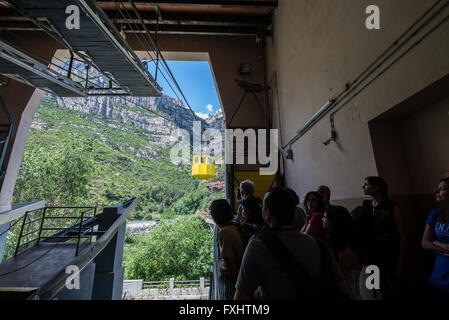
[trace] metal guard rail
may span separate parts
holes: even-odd
[[[61,242],[76,239],[76,249],[75,256],[79,256],[80,249],[88,240],[90,244],[94,235],[98,235],[94,231],[97,209],[96,207],[45,207],[25,212],[14,254],[14,257],[18,256],[20,248],[27,246],[24,250],[29,249],[29,244],[34,243],[36,247],[42,240],[48,242]],[[62,219],[80,220],[79,223],[70,227],[58,227],[44,228],[44,222],[52,220]],[[46,216],[49,210],[57,210],[58,209],[86,209],[82,211],[80,216]],[[30,231],[29,229],[24,233],[25,226],[32,225],[37,222],[40,222],[39,227]],[[41,217],[28,221],[27,220],[33,213],[41,211],[42,209],[42,213]],[[22,238],[23,238],[36,233],[38,233],[37,237],[31,239],[21,244]],[[49,236],[43,236],[42,231],[60,231],[59,233]],[[93,212],[93,216],[86,216],[89,212]],[[86,238],[85,240],[81,242],[81,238]]]
[[[112,208],[117,209],[116,214],[116,218],[112,225],[103,233],[97,238],[95,242],[90,245],[84,250],[83,254],[76,257],[74,259],[71,263],[78,266],[81,271],[106,247],[116,234],[120,227],[125,223],[128,216],[137,204],[137,196],[116,206],[105,208],[104,210]],[[53,298],[65,285],[67,277],[65,270],[61,270],[51,281],[41,287],[33,296],[34,299],[42,299],[44,300]],[[97,219],[101,220],[105,213],[104,212],[97,214]]]

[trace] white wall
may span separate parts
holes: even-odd
[[[298,129],[326,102],[345,90],[345,84],[353,81],[436,2],[429,0],[375,0],[381,11],[381,29],[368,31],[365,26],[365,8],[373,1],[357,0],[341,0],[337,1],[319,0],[281,0],[274,16],[272,39],[268,41],[268,54],[269,66],[266,77],[271,80],[271,86],[278,89],[271,92],[274,119],[277,124],[277,101],[280,111],[282,138],[283,145],[293,137]],[[307,191],[316,189],[319,184],[327,184],[332,188],[334,199],[346,199],[362,197],[363,177],[378,174],[368,124],[371,120],[449,73],[449,21],[428,37],[336,114],[335,121],[339,142],[323,146],[330,128],[329,115],[324,118],[292,146],[295,161],[286,160],[287,184],[303,196]]]

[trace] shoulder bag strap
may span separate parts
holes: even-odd
[[[315,292],[309,291],[316,287],[313,283],[312,278],[302,266],[297,261],[282,241],[273,231],[267,229],[257,234],[268,248],[275,259],[280,265],[286,274],[294,281],[297,292],[297,298],[312,298]],[[299,289],[301,288],[307,288],[308,292]]]

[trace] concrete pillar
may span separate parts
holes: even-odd
[[[126,228],[126,223],[124,223],[118,230],[116,234],[101,253],[93,260],[96,266],[94,284],[92,296],[92,300],[121,300],[122,296],[124,275],[124,267],[122,266],[123,252]],[[113,216],[118,214],[117,207],[112,206],[104,208],[103,213],[104,215],[99,224],[99,230],[106,230],[112,225],[116,218]]]
[[[16,182],[16,180],[21,163],[23,154],[33,117],[41,103],[41,101],[44,95],[44,91],[40,90],[35,90],[27,104],[20,118],[20,122],[15,124],[16,128],[15,139],[11,141],[13,143],[7,167],[6,174],[4,178],[0,193],[0,212],[4,212],[11,209],[11,202]],[[8,109],[15,106],[7,105]]]
[[[170,289],[174,289],[174,278],[170,278],[169,283],[169,287]]]
[[[20,118],[20,122],[15,124],[16,127],[15,132],[15,138],[11,140],[12,146],[11,151],[7,165],[6,173],[1,186],[0,195],[0,213],[5,212],[11,209],[11,203],[19,169],[21,164],[22,158],[28,135],[33,116],[40,105],[45,92],[39,90],[35,90],[27,104]],[[0,236],[0,257],[3,257],[3,252],[7,237],[8,232],[6,231],[9,227],[9,223],[0,226],[0,234],[5,233]],[[16,106],[7,105],[8,110],[9,109]]]
[[[0,182],[0,213],[10,210],[12,198],[16,182],[17,175],[21,164],[23,153],[32,119],[41,102],[44,92],[19,82],[6,77],[1,77],[8,84],[0,89],[0,94],[4,101],[13,119],[15,126],[6,154],[3,165],[6,171],[5,177]],[[54,39],[46,35],[39,35],[39,37],[32,33],[15,32],[14,35],[3,35],[5,40],[12,44],[38,55],[42,58],[50,61],[55,52],[60,46]],[[0,256],[2,255],[6,239],[7,232],[0,237]],[[10,226],[5,224],[0,227],[0,234]]]
[[[12,117],[15,124],[15,128],[11,138],[3,165],[6,170],[6,174],[3,180],[0,181],[1,188],[0,195],[0,213],[11,209],[10,205],[17,175],[21,162],[23,153],[32,119],[41,102],[44,92],[23,83],[13,80],[9,78],[3,77],[7,84],[6,86],[0,88],[0,93]],[[3,39],[14,45],[39,56],[46,61],[50,61],[60,45],[56,40],[45,34],[40,34],[38,38],[34,33],[15,32],[14,35],[5,34]]]
[[[203,277],[201,277],[200,280],[200,288],[202,291],[205,287],[205,281]]]

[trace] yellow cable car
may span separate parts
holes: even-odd
[[[215,157],[206,155],[198,155],[193,157],[192,162],[192,177],[193,177],[200,180],[208,180],[214,177],[215,175]]]

